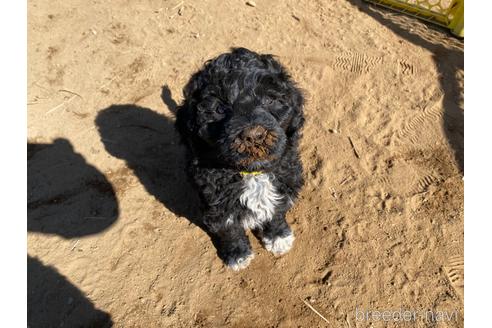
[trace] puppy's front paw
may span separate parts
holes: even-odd
[[[292,247],[295,238],[291,231],[290,233],[284,236],[276,236],[272,238],[264,237],[262,239],[265,248],[272,253],[277,256],[282,255],[288,252]]]
[[[237,254],[230,254],[225,260],[225,264],[229,267],[235,271],[238,271],[245,268],[249,265],[251,261],[254,257],[254,253],[250,251],[249,253]]]

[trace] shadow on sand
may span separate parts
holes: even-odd
[[[173,121],[151,109],[129,104],[123,105],[113,105],[100,111],[96,119],[97,126],[106,150],[112,155],[125,161],[128,167],[132,170],[149,193],[153,195],[171,211],[179,217],[184,217],[197,226],[203,228],[200,219],[200,200],[195,190],[189,182],[185,171],[186,163],[184,146],[180,143],[179,136],[175,130]],[[175,104],[170,97],[167,102],[171,101]]]
[[[117,220],[119,213],[118,203],[112,186],[102,173],[86,162],[80,154],[75,153],[69,141],[65,139],[57,139],[53,143],[47,144],[27,143],[28,205],[27,227],[29,232],[57,235],[67,239],[85,236],[101,232],[109,227]],[[29,327],[112,327],[112,321],[109,314],[97,309],[89,299],[54,268],[43,264],[40,260],[28,255],[27,263],[28,293],[27,315]]]
[[[365,13],[400,37],[410,42],[431,52],[439,75],[439,82],[444,94],[443,103],[444,112],[442,126],[448,142],[453,150],[456,163],[461,174],[464,174],[464,112],[462,94],[463,96],[463,86],[459,84],[463,77],[458,77],[459,72],[462,72],[464,68],[464,54],[462,41],[457,39],[442,28],[436,27],[431,24],[426,24],[426,30],[418,34],[416,29],[411,29],[402,22],[402,19],[407,21],[418,20],[415,18],[411,18],[380,7],[377,7],[361,0],[347,0],[353,5],[358,8],[361,12]]]

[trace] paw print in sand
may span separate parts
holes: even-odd
[[[370,189],[368,190],[369,202],[370,206],[378,211],[382,211],[400,213],[402,212],[403,206],[401,197],[397,196],[394,196],[390,193],[382,189],[378,190]]]

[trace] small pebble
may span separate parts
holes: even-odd
[[[256,3],[253,1],[248,1],[247,0],[246,5],[253,7],[256,7]]]

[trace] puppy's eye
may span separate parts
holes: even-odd
[[[227,109],[226,107],[222,105],[218,105],[216,109],[216,112],[219,114],[223,114],[225,113]]]
[[[263,103],[263,105],[271,105],[275,103],[275,100],[273,98],[267,97],[262,101]]]
[[[199,112],[204,112],[208,111],[208,104],[204,102],[197,104],[197,108]]]

